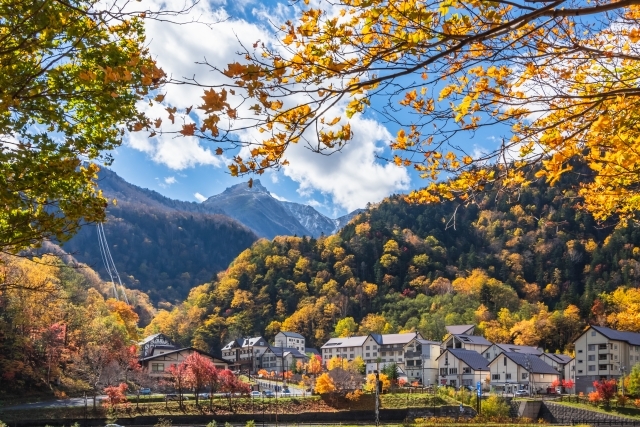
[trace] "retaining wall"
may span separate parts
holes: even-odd
[[[594,421],[604,423],[613,423],[617,422],[624,423],[628,423],[635,420],[629,418],[621,417],[584,409],[567,406],[550,402],[542,402],[540,410],[539,417],[550,423],[564,423],[569,424],[574,423],[588,423]]]

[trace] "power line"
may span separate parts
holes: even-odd
[[[102,259],[113,286],[114,293],[116,300],[119,300],[117,288],[114,279],[114,274],[118,281],[125,303],[130,304],[126,293],[109,248],[102,223],[98,223],[97,227],[98,233],[98,237]]]

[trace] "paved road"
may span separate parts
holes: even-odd
[[[278,397],[303,397],[308,396],[311,394],[306,392],[302,389],[296,386],[289,385],[290,394],[282,396],[279,392],[276,393]],[[260,387],[260,391],[266,390],[270,390],[275,391],[276,385],[281,387],[281,383],[277,383],[269,380],[257,379],[256,381]]]
[[[62,407],[85,406],[85,398],[70,398],[68,399],[64,399],[49,401],[45,401],[29,403],[6,407],[1,407],[2,410],[26,410],[38,408],[55,408]],[[96,405],[100,405],[101,401],[107,399],[106,395],[97,396]],[[93,406],[93,399],[88,396],[87,401],[88,406]]]

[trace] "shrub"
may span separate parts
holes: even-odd
[[[245,427],[255,427],[255,421],[253,420],[251,420],[246,422]]]
[[[629,400],[629,397],[628,397],[624,395],[618,395],[617,398],[617,403],[616,401],[617,406],[625,407]]]
[[[481,413],[483,417],[494,418],[501,418],[509,416],[510,408],[506,401],[495,395],[489,396],[489,398],[482,402]]]
[[[596,406],[600,403],[601,403],[602,399],[600,395],[597,391],[593,391],[595,392],[590,392],[588,395],[588,399],[590,403]]]
[[[156,424],[155,423],[154,427],[171,427],[172,425],[172,423],[170,419],[168,419],[160,418]]]
[[[352,392],[347,393],[345,397],[350,401],[356,402],[359,401],[360,397],[364,394],[361,390],[357,389]]]
[[[635,399],[634,402],[634,406],[639,409],[640,409],[640,399]]]
[[[214,420],[210,421],[206,426],[207,427],[217,427],[217,422]]]

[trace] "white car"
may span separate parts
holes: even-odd
[[[521,390],[523,389],[515,391],[515,396],[518,397],[522,397],[530,395],[528,394],[530,393],[526,390]]]
[[[258,391],[252,391],[250,395],[251,395],[252,398],[259,398],[263,395]]]

